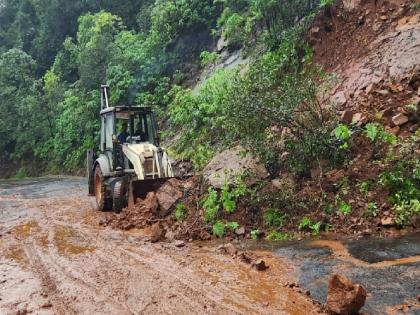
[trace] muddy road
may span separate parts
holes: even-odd
[[[270,267],[265,273],[252,270],[249,266],[230,257],[216,252],[214,244],[190,244],[180,249],[170,243],[150,244],[144,231],[124,232],[100,227],[98,222],[107,213],[99,213],[94,210],[94,200],[86,196],[86,183],[82,178],[45,179],[0,182],[0,314],[13,314],[29,312],[36,314],[314,314],[318,312],[306,296],[279,284],[283,282],[296,280],[290,274],[292,268],[268,252],[260,252]]]
[[[365,286],[369,294],[364,310],[372,314],[420,314],[417,296],[420,292],[420,248],[419,235],[410,235],[388,240],[370,239],[351,241],[322,240],[274,244],[246,242],[237,246],[250,250],[264,259],[270,268],[261,273],[236,259],[218,252],[216,243],[189,243],[180,249],[170,242],[154,244],[148,242],[148,231],[134,231],[126,232],[100,227],[99,222],[109,214],[94,211],[94,199],[86,196],[86,180],[79,178],[43,178],[17,181],[0,181],[0,314],[257,314],[319,314],[319,308],[303,293],[283,284],[297,282],[317,300],[325,302],[328,275],[334,272],[342,273]]]

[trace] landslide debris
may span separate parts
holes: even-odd
[[[365,302],[367,294],[364,288],[358,284],[353,283],[353,282],[344,276],[336,274],[333,274],[329,280],[328,287],[328,292],[326,306],[327,309],[330,313],[340,315],[347,315],[358,314],[359,311],[363,306]]]

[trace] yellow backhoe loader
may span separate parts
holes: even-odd
[[[126,205],[135,203],[138,198],[144,198],[149,191],[156,190],[166,179],[174,177],[171,162],[166,152],[161,146],[155,117],[150,107],[138,106],[110,106],[108,86],[102,85],[101,90],[101,109],[100,113],[101,119],[100,151],[97,157],[92,149],[87,151],[87,165],[89,194],[95,196],[98,210],[105,211],[113,210],[119,213]],[[118,135],[118,128],[123,129]]]

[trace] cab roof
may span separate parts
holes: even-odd
[[[148,106],[113,106],[115,107],[111,107],[104,109],[103,108],[100,112],[101,115],[106,114],[111,112],[120,113],[140,114],[145,114],[152,113],[152,108]]]

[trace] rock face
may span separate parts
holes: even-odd
[[[357,314],[359,310],[363,307],[366,299],[366,292],[364,288],[358,284],[355,284],[345,277],[340,275],[334,274],[329,281],[328,293],[326,306],[328,311],[333,314],[346,315]]]
[[[235,175],[237,175],[246,170],[254,171],[259,178],[267,178],[268,174],[263,165],[259,164],[251,154],[246,152],[241,146],[236,146],[236,147],[226,150],[217,154],[206,167],[203,172],[204,177],[209,183],[211,185],[217,188],[221,188],[226,180],[231,181]]]

